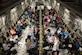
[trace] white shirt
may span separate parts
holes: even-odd
[[[58,44],[59,40],[59,39],[55,37],[53,48],[52,50],[54,51],[59,50],[59,42]]]
[[[15,39],[19,39],[18,38],[17,34],[16,36],[12,36],[10,37],[10,41],[12,41],[16,43],[18,41]]]
[[[9,50],[9,48],[7,44],[3,44],[3,49],[6,50],[4,51]]]

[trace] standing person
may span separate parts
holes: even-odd
[[[28,53],[29,51],[29,55],[32,55],[30,54],[30,50],[31,40],[31,36],[29,34],[26,40],[25,39],[27,50]]]
[[[53,54],[56,55],[58,55],[59,47],[59,40],[54,34],[52,39],[53,41],[53,45],[54,43],[52,50],[53,50]]]

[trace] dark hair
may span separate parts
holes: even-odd
[[[2,43],[0,43],[0,47],[2,47]]]
[[[46,30],[49,32],[50,32],[50,29]]]
[[[55,35],[54,33],[53,36],[57,37],[56,33]]]
[[[72,31],[68,30],[69,33],[72,33],[70,32]]]
[[[32,37],[29,35],[26,37],[30,39]]]
[[[25,40],[26,43],[27,41],[28,38],[30,41],[31,36],[29,34]]]
[[[1,28],[0,31],[1,33]]]

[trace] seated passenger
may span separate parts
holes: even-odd
[[[27,19],[26,18],[25,23],[28,24],[29,20]]]
[[[50,29],[46,30],[49,32],[47,34],[50,38],[52,36],[51,31]]]
[[[17,34],[19,38],[20,37],[22,30],[22,26],[18,26],[16,32],[16,36]]]
[[[22,31],[22,27],[20,25],[18,28],[17,26],[17,31],[21,31],[20,32]]]
[[[10,49],[10,47],[9,47],[7,42],[6,39],[3,43],[3,47],[4,51],[6,51]]]
[[[21,20],[18,20],[17,24],[18,26],[22,26],[23,24],[22,25]]]
[[[11,35],[15,35],[16,33],[15,29],[14,28],[13,26],[12,29],[11,27],[9,31]]]
[[[11,36],[10,38],[10,42],[18,43],[17,42],[18,36],[17,35],[15,36]]]
[[[66,28],[64,32],[65,38],[68,38],[68,32]]]

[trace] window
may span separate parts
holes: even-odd
[[[60,4],[59,12],[58,12],[61,16],[62,18],[64,14],[64,7],[61,5]]]
[[[53,6],[55,9],[56,5],[56,0],[54,0],[54,4]]]
[[[0,19],[0,28],[2,28],[5,24],[5,22],[6,16],[1,16]]]
[[[81,30],[82,33],[82,20],[78,18],[76,18],[75,21],[75,29],[77,29]]]
[[[26,0],[25,1],[26,8],[28,5],[28,1]]]
[[[25,10],[25,6],[24,2],[21,2],[21,4],[23,11]]]
[[[16,23],[18,17],[17,12],[17,8],[16,7],[12,9],[11,10],[10,15],[11,13],[11,19],[12,23]]]
[[[56,3],[56,11],[58,12],[59,11],[60,3]]]
[[[5,25],[5,22],[6,16],[2,16],[3,25]]]
[[[2,26],[2,22],[3,24],[1,16],[0,19],[0,29]]]
[[[51,7],[51,6],[47,6],[47,7],[50,11]]]
[[[65,8],[64,13],[64,22],[67,24],[69,24],[70,18],[70,11],[69,10]]]

